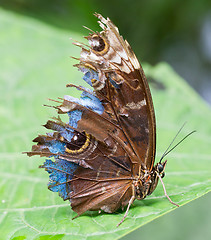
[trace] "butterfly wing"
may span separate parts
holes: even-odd
[[[143,71],[128,43],[122,39],[117,29],[109,19],[105,19],[100,15],[96,15],[100,20],[100,25],[104,30],[100,33],[92,33],[87,38],[91,47],[87,49],[78,43],[82,48],[80,63],[76,65],[84,74],[83,79],[94,88],[94,92],[81,87],[77,88],[83,91],[79,100],[70,96],[65,96],[60,106],[57,107],[59,114],[69,114],[69,124],[64,124],[60,118],[48,121],[45,127],[55,132],[42,135],[33,140],[37,143],[28,154],[29,156],[36,155],[51,157],[55,157],[55,162],[49,159],[41,166],[49,172],[50,176],[49,189],[58,192],[63,199],[70,199],[73,210],[79,215],[88,210],[103,210],[107,212],[114,212],[120,207],[127,205],[134,190],[132,186],[133,177],[139,174],[140,168],[149,170],[153,167],[155,152],[155,119],[151,96]]]

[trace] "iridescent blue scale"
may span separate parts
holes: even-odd
[[[47,159],[43,165],[43,166],[50,175],[49,176],[49,180],[48,187],[51,191],[56,192],[58,192],[61,197],[65,200],[68,198],[68,193],[69,195],[70,191],[67,192],[66,185],[67,181],[72,179],[73,175],[72,175],[75,170],[77,169],[78,165],[67,161],[66,160],[58,159],[54,162],[51,160]]]

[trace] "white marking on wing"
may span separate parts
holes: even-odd
[[[139,109],[146,105],[146,100],[144,99],[141,101],[136,103],[132,102],[125,105],[127,106],[124,107],[131,109]]]

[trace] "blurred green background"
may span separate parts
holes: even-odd
[[[185,1],[173,0],[125,1],[127,0],[118,1],[111,0],[103,1],[91,0],[87,1],[59,0],[22,0],[4,1],[0,0],[1,7],[14,12],[31,17],[65,30],[77,33],[82,32],[86,35],[87,31],[80,26],[85,25],[96,30],[96,20],[92,13],[98,12],[105,16],[110,17],[120,30],[121,34],[128,40],[140,61],[148,62],[154,64],[162,61],[166,61],[186,80],[198,91],[201,96],[211,103],[211,0],[189,0]],[[210,208],[211,194],[207,194],[199,199],[168,214],[146,225],[132,233],[122,239],[170,239],[174,240],[179,239],[210,239],[211,235],[210,224],[211,226],[211,212]]]

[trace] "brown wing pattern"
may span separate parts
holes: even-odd
[[[155,145],[156,137],[154,109],[147,81],[140,65],[134,53],[129,45],[119,34],[117,27],[108,19],[104,19],[100,14],[95,15],[102,21],[98,22],[103,29],[102,33],[92,33],[87,38],[92,48],[88,50],[82,49],[79,68],[86,66],[91,68],[98,72],[99,76],[99,80],[93,79],[92,81],[97,97],[102,101],[105,108],[104,117],[110,119],[119,126],[123,133],[119,133],[120,137],[133,152],[136,156],[132,162],[136,161],[140,164],[143,164],[148,170],[153,166],[155,155]]]
[[[78,43],[74,43],[82,47],[80,63],[76,65],[85,75],[84,80],[94,87],[94,92],[78,87],[84,94],[79,101],[69,96],[65,96],[60,106],[57,107],[59,114],[67,113],[71,121],[67,124],[63,123],[60,118],[48,121],[45,127],[55,132],[42,135],[33,140],[37,143],[27,155],[37,155],[56,158],[56,163],[46,162],[43,166],[50,174],[49,188],[53,191],[58,191],[64,199],[70,199],[72,208],[79,215],[88,210],[102,210],[106,212],[114,212],[120,207],[126,206],[134,193],[133,182],[134,176],[139,175],[141,169],[151,170],[154,162],[155,152],[155,119],[151,96],[145,76],[141,67],[129,44],[120,36],[117,28],[109,19],[105,19],[100,15],[96,14],[103,31],[99,33],[91,33],[87,38],[90,45],[88,49]],[[73,164],[67,168],[67,162]]]

